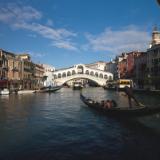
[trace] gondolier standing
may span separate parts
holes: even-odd
[[[133,99],[138,106],[140,106],[140,104],[136,98],[134,97],[132,88],[127,86],[124,87],[124,92],[126,93],[128,97],[129,107],[132,108],[132,104],[131,100]]]

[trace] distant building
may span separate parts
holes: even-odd
[[[11,89],[14,88],[18,88],[21,80],[21,67],[22,63],[20,59],[13,53],[0,49],[0,86],[1,88],[6,87]]]
[[[44,76],[44,68],[42,64],[34,64],[34,75],[33,73],[34,77],[34,83],[35,81],[34,86],[35,89],[39,89],[39,88],[43,87],[43,83],[44,79],[43,80]]]
[[[145,52],[141,52],[143,53],[139,56],[135,58],[135,70],[134,68],[135,75],[134,80],[137,88],[141,88],[141,89],[146,87],[147,81],[148,81],[147,72],[146,73],[147,69],[147,53]]]
[[[135,59],[144,53],[142,52],[137,51],[134,51],[127,53],[126,64],[126,73],[125,78],[131,79],[132,77],[132,80],[135,76]]]
[[[35,89],[34,73],[34,63],[32,62],[29,54],[19,54],[18,56],[22,61],[21,75],[22,81],[20,88],[21,89]]]
[[[126,66],[127,68],[126,64],[127,54],[125,53],[120,54],[122,55],[116,56],[115,60],[116,64],[115,79],[125,78],[126,72]]]
[[[117,74],[116,78],[119,79],[133,79],[134,81],[135,73],[135,59],[141,55],[142,53],[143,55],[143,52],[135,51],[131,51],[133,52],[123,53],[119,56],[117,56],[115,60],[117,65]]]
[[[113,60],[111,61],[106,63],[105,71],[112,73],[114,78],[114,80],[117,74],[117,66],[115,60]]]
[[[97,62],[88,64],[85,64],[85,66],[93,69],[97,69],[103,71],[105,71],[106,67],[106,62],[100,61]]]
[[[151,47],[155,45],[160,44],[160,31],[157,30],[159,29],[155,26],[153,30],[152,35]]]
[[[160,89],[160,44],[156,44],[158,45],[153,45],[152,47],[147,50],[147,73],[149,86],[153,89]]]
[[[43,73],[44,81],[43,79],[44,83],[44,86],[53,86],[57,84],[54,84],[53,79],[54,79],[54,75],[53,74],[55,70],[55,68],[53,66],[45,64],[42,65],[44,69],[44,75]]]

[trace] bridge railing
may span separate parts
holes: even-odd
[[[55,75],[54,74],[54,79],[62,79],[74,76],[74,77],[77,76],[79,77],[79,75],[82,76],[88,76],[99,79],[112,80],[113,78],[114,77],[109,75],[105,74],[107,75],[97,74],[99,75],[95,74],[88,74],[85,73],[81,74],[69,74],[71,75],[63,74],[59,75],[61,76]]]

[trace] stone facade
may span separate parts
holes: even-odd
[[[151,89],[160,89],[160,44],[158,44],[151,47],[151,48],[147,50],[147,70],[148,82],[151,87]]]
[[[19,55],[9,52],[5,51],[1,49],[0,52],[0,88],[9,88],[10,90],[29,89],[37,89],[41,87],[43,76],[44,70],[42,66],[37,64],[35,64],[32,62],[29,54],[19,54]]]
[[[100,61],[97,62],[88,64],[85,65],[85,66],[90,68],[99,70],[104,71],[105,71],[106,67],[106,62]]]
[[[142,89],[146,87],[147,87],[148,78],[146,73],[147,67],[147,53],[145,52],[141,52],[143,53],[139,56],[135,58],[135,64],[134,73],[135,77],[133,78],[137,88],[141,88]]]
[[[44,81],[43,82],[44,86],[55,86],[56,84],[55,85],[53,81],[54,77],[53,74],[55,70],[55,68],[53,66],[45,64],[43,64],[44,72]]]
[[[43,81],[44,73],[44,69],[43,65],[38,64],[34,64],[34,75],[33,73],[34,77],[34,85],[35,83],[34,87],[35,89],[39,89],[39,88],[43,87]]]
[[[1,49],[0,52],[0,78],[1,82],[4,81],[6,81],[6,84],[4,85],[3,86],[0,82],[0,86],[1,88],[6,87],[11,89],[14,88],[18,88],[19,86],[19,85],[21,78],[21,66],[22,64],[20,59],[14,54],[10,52],[5,51]]]

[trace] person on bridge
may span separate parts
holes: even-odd
[[[138,107],[139,105],[140,107],[140,104],[133,94],[133,91],[131,87],[125,86],[124,89],[124,91],[128,97],[129,107],[132,108],[132,104],[131,100],[133,99]]]

